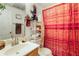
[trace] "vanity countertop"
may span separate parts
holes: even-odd
[[[0,50],[0,56],[22,56],[29,53],[33,50],[39,47],[39,45],[28,41],[29,42],[22,43],[14,46],[8,45],[4,48],[5,49]],[[22,45],[25,45],[20,49],[16,51],[18,52],[16,52],[12,54],[13,53],[6,55],[5,54],[8,49],[9,53],[11,51],[14,51],[11,49],[18,49],[15,47],[19,47],[18,48]],[[9,50],[10,48],[10,51]]]

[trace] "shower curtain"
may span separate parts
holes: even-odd
[[[46,47],[50,49],[51,49],[53,55],[56,56],[79,56],[79,4],[77,3],[62,3],[57,5],[56,5],[43,10],[42,13],[43,11],[43,19],[45,31],[44,34],[44,47]]]

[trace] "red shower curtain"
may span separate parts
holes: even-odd
[[[44,22],[45,32],[44,35],[45,33],[44,40],[44,46],[52,50],[52,54],[56,56],[79,56],[79,4],[77,3],[61,3],[63,4],[59,4],[55,6],[53,6],[43,10],[43,20]]]

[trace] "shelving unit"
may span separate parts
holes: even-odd
[[[42,22],[33,21],[32,24],[32,30],[31,28],[32,32],[32,40],[31,41],[35,43],[40,44],[40,47],[43,46],[43,42],[42,39],[43,41],[42,35],[43,37],[42,32]]]
[[[36,32],[39,33],[39,38],[41,38],[41,23],[39,21],[36,25]]]
[[[37,22],[36,29],[37,33],[39,33],[39,36],[38,39],[39,37],[40,47],[43,47],[44,41],[44,29],[43,22]]]

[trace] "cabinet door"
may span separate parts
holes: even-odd
[[[29,53],[24,56],[38,56],[38,48],[35,49]]]

